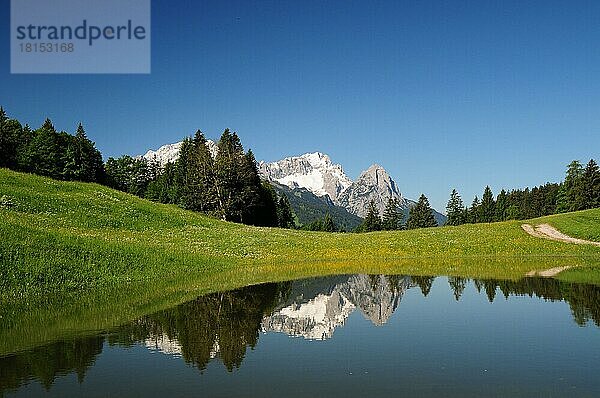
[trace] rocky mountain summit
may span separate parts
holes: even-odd
[[[352,183],[349,177],[345,174],[341,165],[337,164],[333,164],[329,156],[319,152],[316,152],[294,157],[290,157],[274,162],[269,163],[259,162],[259,171],[264,178],[292,188],[304,188],[312,192],[318,196],[328,195],[335,205],[337,202],[338,196],[349,187]]]
[[[363,217],[367,214],[369,203],[373,200],[381,215],[382,214],[390,198],[397,200],[399,207],[403,210],[409,208],[410,202],[403,197],[395,182],[383,167],[373,163],[367,170],[363,171],[356,181],[349,186],[345,191],[341,193],[338,200],[340,205],[345,208],[351,213]]]
[[[357,180],[353,181],[345,174],[341,165],[333,163],[328,155],[317,152],[294,157],[289,157],[279,161],[267,163],[259,162],[259,172],[263,178],[294,189],[303,188],[318,196],[328,196],[334,205],[344,208],[353,215],[364,218],[367,213],[370,202],[374,201],[377,208],[382,215],[390,197],[397,201],[399,209],[406,215],[416,202],[403,196],[394,180],[382,166],[374,164],[360,174]],[[445,216],[435,210],[434,216],[438,224],[444,224]]]

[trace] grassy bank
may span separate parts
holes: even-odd
[[[522,231],[517,221],[407,231],[360,234],[324,233],[252,227],[219,221],[169,205],[157,204],[95,184],[62,182],[1,169],[0,174],[0,219],[0,285],[4,295],[20,296],[61,290],[68,291],[146,281],[237,270],[251,280],[253,274],[270,274],[274,280],[284,275],[334,273],[382,268],[396,273],[461,275],[471,277],[518,278],[533,268],[564,265],[582,266],[589,271],[600,262],[600,247],[560,243],[531,237]],[[554,216],[529,221],[534,224],[548,222],[570,235],[597,240],[600,228],[600,209]],[[504,263],[491,268],[482,264],[499,262]]]

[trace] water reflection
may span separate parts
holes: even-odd
[[[411,278],[404,276],[362,275],[353,275],[291,282],[288,291],[287,298],[279,302],[272,314],[264,318],[262,322],[262,331],[267,332],[282,332],[290,336],[297,336],[312,340],[321,340],[331,338],[336,328],[343,325],[351,313],[358,310],[376,326],[385,324],[396,309],[405,291],[411,287]]]
[[[80,384],[106,346],[121,347],[145,347],[150,350],[176,357],[195,367],[202,373],[211,361],[220,361],[230,373],[241,366],[249,348],[255,348],[261,333],[275,332],[309,340],[324,340],[332,338],[336,329],[342,327],[353,312],[357,311],[376,327],[387,323],[408,289],[419,289],[425,298],[431,291],[435,278],[426,276],[351,275],[258,285],[227,292],[210,294],[170,309],[145,316],[135,321],[99,335],[58,342],[21,353],[0,358],[0,395],[36,380],[48,391],[58,377],[75,373]],[[489,280],[471,280],[451,276],[447,280],[454,299],[461,302],[465,290],[470,283],[491,302],[513,296],[536,297],[551,301],[566,301],[570,307],[574,321],[582,327],[591,321],[600,327],[600,286],[566,283],[551,279],[527,278],[519,281]]]

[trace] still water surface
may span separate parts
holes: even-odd
[[[529,397],[600,396],[600,287],[564,283],[549,279],[528,278],[518,282],[468,280],[460,278],[363,275],[349,275],[261,285],[207,295],[173,308],[149,315],[105,333],[57,342],[25,352],[0,358],[0,396],[84,396],[88,397],[123,396],[290,397],[429,396],[463,397],[476,396],[518,396]]]

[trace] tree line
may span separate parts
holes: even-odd
[[[0,166],[11,169],[68,181],[105,182],[104,166],[101,153],[95,148],[95,144],[89,140],[81,123],[78,126],[74,135],[63,131],[57,132],[48,118],[40,128],[33,130],[27,125],[23,125],[17,120],[9,119],[3,108],[0,108]]]
[[[457,190],[453,189],[446,207],[447,213],[447,225],[459,225],[469,223],[486,223],[499,221],[529,219],[554,214],[600,207],[600,170],[595,160],[591,159],[584,168],[579,160],[572,161],[567,167],[565,180],[560,183],[549,183],[529,189],[514,189],[508,192],[502,189],[495,198],[490,186],[485,187],[481,200],[476,195],[469,207],[465,206],[460,195]]]
[[[75,133],[57,132],[48,118],[40,128],[34,130],[16,120],[8,118],[3,108],[0,108],[0,166],[15,170],[49,177],[60,180],[94,182],[158,202],[175,204],[187,209],[204,213],[228,221],[262,226],[295,227],[293,211],[285,194],[278,196],[270,184],[260,179],[255,158],[251,150],[245,152],[237,134],[226,129],[219,140],[216,156],[212,156],[206,144],[207,140],[200,131],[184,140],[178,160],[161,167],[157,162],[125,155],[115,159],[111,157],[104,163],[100,152],[86,135],[82,123],[78,125]]]
[[[433,210],[430,205],[427,197],[422,193],[416,205],[410,208],[407,220],[404,223],[404,215],[399,206],[398,200],[390,197],[381,216],[373,200],[369,204],[366,216],[363,223],[357,228],[356,232],[368,232],[385,230],[389,231],[392,230],[413,229],[435,227],[438,225],[433,215]]]
[[[286,195],[277,195],[269,183],[260,179],[255,158],[251,150],[245,152],[239,137],[236,133],[226,129],[218,142],[216,155],[211,154],[204,134],[198,130],[193,137],[188,137],[183,140],[177,160],[162,167],[155,161],[125,156],[115,159],[110,157],[106,163],[106,173],[109,186],[158,202],[176,204],[186,209],[201,212],[223,220],[253,225],[291,228],[295,226],[293,213]]]

